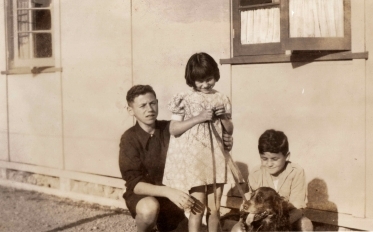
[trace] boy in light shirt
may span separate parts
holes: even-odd
[[[313,227],[312,222],[308,218],[304,216],[303,211],[306,206],[307,194],[305,175],[303,168],[297,164],[293,163],[289,161],[290,156],[288,138],[282,131],[272,130],[266,130],[260,137],[258,143],[258,148],[261,161],[261,165],[250,172],[249,177],[250,188],[254,190],[260,187],[270,187],[274,189],[289,202],[292,207],[290,211],[290,221],[293,230],[302,231],[312,231]],[[239,232],[243,228],[243,223],[237,223],[234,227]],[[251,197],[247,196],[248,200]]]

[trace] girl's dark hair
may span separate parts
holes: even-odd
[[[134,99],[140,95],[143,95],[147,93],[152,93],[156,98],[156,94],[152,87],[149,85],[135,85],[129,90],[128,90],[126,98],[128,105],[131,105],[134,101]]]
[[[197,53],[191,56],[188,61],[186,66],[185,73],[185,77],[187,85],[191,87],[196,87],[195,85],[195,81],[199,81],[204,80],[206,77],[213,76],[216,82],[220,79],[220,75],[218,66],[214,59],[209,55],[206,53],[201,52],[203,53]]]
[[[277,131],[273,129],[269,129],[271,130],[267,130],[260,136],[258,144],[258,149],[260,154],[263,154],[264,152],[277,153],[281,152],[283,155],[287,155],[289,151],[289,145],[287,137],[282,131]]]

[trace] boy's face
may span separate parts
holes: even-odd
[[[150,127],[154,127],[156,119],[158,115],[158,101],[154,95],[155,94],[149,93],[145,93],[147,94],[137,96],[132,103],[127,108],[130,115],[135,117],[140,125],[143,129]]]
[[[286,162],[286,160],[289,154],[284,155],[280,152],[281,153],[275,153],[265,152],[262,154],[260,154],[261,161],[261,165],[267,169],[269,173],[273,176],[277,176],[284,170]]]

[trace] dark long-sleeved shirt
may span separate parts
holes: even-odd
[[[122,135],[120,143],[119,165],[122,177],[126,182],[126,193],[124,194],[124,198],[130,194],[132,194],[135,187],[139,182],[143,182],[158,185],[162,185],[163,174],[165,165],[166,156],[170,138],[169,127],[171,121],[156,121],[154,134],[152,136],[141,128],[138,123],[129,129]]]

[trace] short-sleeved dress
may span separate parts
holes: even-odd
[[[234,183],[233,177],[222,152],[213,133],[209,130],[209,123],[205,122],[196,125],[177,137],[171,136],[167,155],[163,179],[163,184],[187,192],[193,187],[214,184],[214,172],[216,176],[216,183]],[[203,110],[211,109],[218,106],[224,105],[226,113],[231,114],[231,104],[229,98],[223,94],[215,90],[211,93],[207,94],[193,90],[192,91],[177,93],[171,100],[167,106],[172,113],[172,120],[182,121],[198,115]],[[220,119],[214,118],[211,122],[213,123],[220,136],[222,136],[222,125]],[[212,154],[211,137],[213,141],[214,158]]]

